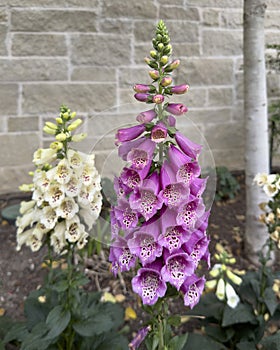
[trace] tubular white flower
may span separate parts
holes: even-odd
[[[73,197],[78,196],[81,187],[81,183],[78,178],[76,174],[74,173],[73,173],[69,181],[65,186],[65,192],[66,196],[71,197]]]
[[[23,201],[20,203],[20,207],[19,211],[22,215],[24,214],[31,209],[34,208],[36,202],[33,200],[29,201]]]
[[[84,248],[88,241],[89,234],[86,232],[84,232],[84,233],[79,239],[77,243],[77,247],[79,250]]]
[[[81,224],[79,219],[78,216],[74,216],[72,220],[67,220],[66,224],[65,239],[67,239],[70,243],[74,243],[78,241],[84,232],[84,225]]]
[[[23,215],[18,217],[17,216],[16,224],[18,228],[17,231],[18,235],[19,234],[24,231],[26,227],[31,226],[32,226],[36,218],[34,214],[35,214],[35,210],[33,210],[31,209]]]
[[[33,200],[36,201],[37,206],[40,207],[43,203],[45,199],[44,198],[44,194],[41,190],[41,189],[36,186],[36,187],[33,192],[32,197]]]
[[[53,229],[57,221],[58,217],[55,210],[51,207],[49,206],[45,206],[42,211],[42,215],[40,220],[43,225],[48,229]]]
[[[59,216],[68,220],[71,220],[79,210],[79,206],[78,205],[74,200],[74,199],[70,197],[66,197],[56,209],[55,208],[57,216]]]
[[[221,277],[218,282],[216,291],[216,295],[219,300],[224,300],[225,298],[225,283],[223,279]]]
[[[23,232],[24,231],[20,231],[20,233],[18,228],[17,233],[17,245],[16,250],[19,251],[24,243],[25,244],[28,246],[30,246],[31,236],[32,238],[33,229],[30,229]]]
[[[34,185],[35,183],[36,188],[40,190],[40,192],[45,193],[49,188],[50,184],[52,180],[53,179],[48,178],[46,174],[47,174],[46,172],[41,170],[37,170],[34,175],[33,179]]]
[[[63,186],[62,186],[58,184],[52,184],[47,192],[46,192],[44,197],[47,202],[48,202],[50,206],[54,208],[59,206],[62,202],[65,197],[64,190]]]
[[[66,229],[64,220],[55,226],[54,231],[51,235],[50,242],[54,249],[54,250],[57,254],[61,253],[61,252],[65,246],[66,245],[65,234],[64,235]]]
[[[226,293],[227,305],[232,308],[235,308],[238,304],[240,300],[239,296],[236,293],[233,287],[228,283],[226,283],[226,285],[225,289]]]
[[[72,173],[72,171],[67,160],[66,159],[62,159],[55,168],[51,169],[47,172],[47,176],[49,179],[49,175],[53,175],[53,179],[57,181],[60,184],[67,184],[69,181],[71,177]]]
[[[220,264],[215,264],[211,270],[209,274],[210,274],[211,277],[215,277],[214,278],[219,276],[221,268],[222,265]]]
[[[81,156],[81,152],[75,151],[71,149],[69,149],[67,153],[67,158],[72,168],[77,169],[78,169],[82,166],[83,162],[83,157]]]
[[[263,188],[264,191],[268,197],[274,197],[278,192],[278,190],[275,184],[270,184],[268,183],[264,185]]]
[[[232,270],[227,269],[226,272],[227,276],[231,281],[237,285],[240,285],[242,283],[242,279],[231,271]]]
[[[269,184],[273,184],[275,181],[277,177],[277,175],[275,174],[269,174],[267,177],[267,183]]]
[[[86,186],[93,184],[94,180],[94,179],[98,174],[98,173],[95,167],[91,165],[87,164],[85,164],[81,174],[81,179],[82,183]]]
[[[267,183],[267,179],[268,175],[265,173],[258,173],[254,178],[253,182],[256,182],[258,186],[262,187],[264,185]]]
[[[35,152],[33,156],[33,162],[38,166],[43,165],[43,164],[52,162],[56,157],[57,153],[56,150],[49,148],[45,149],[39,149],[36,151]]]

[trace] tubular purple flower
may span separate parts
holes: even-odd
[[[204,255],[205,254],[209,244],[209,239],[206,234],[198,230],[194,232],[193,232],[188,242],[185,243],[183,247],[185,251],[190,257],[193,261],[196,269],[201,259]]]
[[[164,87],[169,86],[172,82],[172,77],[170,76],[166,76],[164,77],[163,77],[160,83],[160,85]]]
[[[184,283],[181,288],[181,290],[184,294],[184,302],[185,306],[189,306],[192,309],[199,301],[201,295],[203,291],[205,283],[205,278],[203,277],[200,278],[194,274],[193,276],[187,277]]]
[[[168,125],[171,127],[175,127],[176,125],[176,119],[173,115],[169,115],[167,118]]]
[[[127,168],[128,167],[123,168],[123,170],[120,176],[120,181],[119,183],[124,185],[128,188],[123,187],[123,189],[127,191],[129,194],[128,189],[130,189],[130,192],[137,189],[137,187],[141,186],[143,179],[145,178],[149,171],[149,166],[147,166],[147,167],[140,171],[136,171],[135,169]]]
[[[200,198],[205,190],[208,178],[208,177],[206,178],[193,178],[191,182],[190,183],[190,199],[194,200],[196,198]]]
[[[163,203],[162,199],[157,196],[159,191],[159,178],[158,174],[154,171],[148,178],[143,181],[142,185],[138,187],[136,191],[129,196],[129,202],[132,209],[136,211],[144,217],[146,221],[156,214],[158,210],[162,207]]]
[[[148,123],[152,121],[156,116],[157,115],[154,109],[146,111],[140,113],[136,118],[137,121],[141,123]]]
[[[162,262],[159,263],[156,261],[146,267],[139,269],[136,276],[132,280],[132,288],[135,293],[139,294],[142,299],[143,303],[149,305],[154,305],[157,301],[159,297],[163,297],[165,295],[167,288],[166,283],[164,282],[160,273],[160,269],[162,266]]]
[[[181,84],[183,85],[179,85],[171,87],[170,91],[174,94],[183,94],[187,92],[189,88],[189,85],[185,84]]]
[[[162,189],[159,194],[159,196],[167,206],[174,207],[178,206],[188,201],[189,196],[190,192],[189,188],[182,182],[178,182],[176,178],[176,169],[174,170],[169,162],[165,161],[162,166],[160,173],[161,185]]]
[[[152,99],[153,102],[157,104],[159,104],[163,103],[164,99],[164,96],[160,94],[156,94],[158,95],[154,95]]]
[[[156,89],[151,85],[141,84],[135,84],[133,88],[135,92],[140,93],[145,93],[152,92]]]
[[[188,156],[196,160],[197,159],[200,152],[201,152],[202,146],[193,142],[186,137],[184,135],[177,131],[175,135],[175,139],[178,145],[183,152]]]
[[[121,144],[118,149],[118,156],[122,158],[123,160],[127,161],[127,156],[131,149],[136,148],[147,139],[145,138],[147,137],[143,136],[135,140],[126,141]]]
[[[142,125],[138,125],[126,128],[119,129],[116,134],[116,139],[115,144],[117,145],[123,142],[133,140],[135,139],[142,134],[145,130],[145,125],[141,124]]]
[[[129,344],[129,348],[132,350],[137,350],[143,341],[146,337],[149,332],[150,330],[151,332],[151,327],[150,325],[142,328],[141,328],[137,334],[134,338]]]
[[[188,255],[182,251],[177,253],[169,256],[165,259],[165,264],[161,270],[161,274],[164,281],[169,283],[176,287],[178,291],[182,285],[187,277],[187,276],[191,276],[194,272],[195,266],[193,262]]]
[[[155,142],[155,143],[159,143],[164,141],[166,139],[167,135],[167,128],[164,123],[160,122],[152,128],[151,135],[151,140]]]
[[[117,219],[119,224],[121,228],[125,230],[129,230],[136,227],[138,223],[138,213],[134,211],[131,209],[129,204],[125,198],[121,198],[119,201],[117,206],[115,206],[114,210],[115,214],[115,218]]]
[[[177,218],[177,210],[166,208],[163,212],[163,209],[160,217],[161,221],[161,234],[159,235],[158,242],[170,252],[168,253],[173,253],[179,250],[183,244],[189,240],[191,233],[183,229],[182,226],[177,225],[176,216]]]
[[[147,101],[151,102],[152,100],[152,96],[146,93],[138,93],[134,94],[135,99],[141,102],[149,102]]]
[[[145,138],[145,140],[140,144],[136,147],[131,149],[127,155],[127,161],[131,162],[133,168],[137,170],[142,170],[147,165],[149,161],[152,161],[155,148],[155,144],[151,139]]]
[[[193,201],[183,205],[179,208],[176,220],[177,220],[177,224],[182,226],[185,229],[192,232],[195,228],[196,221],[203,215],[205,208],[203,202],[197,199]]]
[[[169,103],[166,108],[165,108],[167,112],[177,116],[181,115],[187,112],[188,110],[188,109],[184,104],[176,103]]]
[[[139,231],[134,232],[134,235],[132,239],[129,239],[127,243],[131,253],[138,257],[142,265],[145,266],[155,261],[157,257],[161,257],[163,248],[159,243],[158,245],[157,239],[159,232],[160,226],[158,220],[151,223],[143,224]]]

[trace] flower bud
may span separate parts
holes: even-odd
[[[217,283],[217,280],[208,280],[205,284],[206,289],[211,290],[212,290],[216,287]]]
[[[148,102],[146,103],[152,102],[153,98],[152,96],[146,93],[136,93],[134,96],[136,100],[140,101],[141,102]]]
[[[240,285],[242,283],[242,279],[238,276],[233,273],[233,272],[228,269],[226,271],[227,276],[231,281],[237,285]]]
[[[70,116],[71,119],[74,119],[76,116],[76,112],[72,112]]]
[[[219,300],[224,300],[225,298],[225,283],[223,279],[221,278],[220,278],[217,285],[216,295]]]
[[[136,118],[137,121],[141,123],[148,123],[152,121],[156,116],[157,115],[155,111],[155,110],[152,109],[152,110],[145,111],[140,113]]]
[[[157,89],[152,85],[140,84],[135,84],[133,88],[137,93],[142,93],[153,92]]]
[[[148,65],[152,68],[157,69],[158,67],[157,61],[156,63],[155,61],[150,59],[151,58],[146,57],[144,60],[146,63]]]
[[[181,115],[188,111],[187,107],[184,105],[183,104],[169,103],[166,108],[166,111],[174,115]]]
[[[179,66],[180,62],[180,60],[176,59],[178,60],[175,60],[169,64],[169,65],[164,68],[165,73],[166,72],[170,72],[177,68]]]
[[[58,141],[55,141],[51,143],[50,146],[51,149],[55,149],[57,151],[61,150],[63,147],[63,146],[62,142]]]
[[[68,112],[66,112],[62,114],[63,119],[65,120],[69,120],[70,117]]]
[[[165,76],[161,81],[161,83],[160,81],[161,86],[165,87],[171,84],[172,82],[172,77],[170,76]]]
[[[160,52],[164,47],[164,44],[163,43],[159,43],[157,47]]]
[[[161,104],[164,100],[164,96],[160,94],[156,94],[158,95],[154,95],[152,101],[157,104]]]
[[[79,133],[81,134],[72,135],[71,140],[71,141],[75,142],[79,142],[83,140],[87,137],[87,134],[85,133]]]
[[[59,141],[65,141],[67,139],[67,135],[64,133],[60,133],[56,135],[56,139]]]
[[[56,117],[56,121],[58,124],[62,124],[63,122],[62,118],[58,117],[57,119]]]
[[[80,119],[76,119],[75,121],[70,124],[67,128],[68,131],[72,131],[76,129],[76,128],[82,124],[82,120]]]
[[[33,184],[23,184],[19,186],[19,190],[23,192],[28,192],[32,191],[33,187]]]
[[[175,127],[176,125],[176,120],[174,116],[170,115],[167,117],[168,126],[169,125],[171,127]]]
[[[187,92],[189,88],[189,86],[185,84],[181,84],[183,85],[179,85],[171,87],[171,92],[175,94],[183,94]]]
[[[167,62],[168,63],[169,58],[167,58],[169,57],[165,55],[161,57],[160,61],[164,66]]]
[[[43,127],[43,131],[48,134],[53,135],[57,134],[56,133],[56,130],[51,128],[46,125]]]
[[[173,45],[169,44],[166,46],[165,47],[163,51],[163,54],[166,55],[170,55],[172,51],[172,46]]]
[[[57,125],[51,122],[48,121],[44,124],[51,129],[57,130],[55,129],[57,129]]]
[[[151,50],[150,52],[150,56],[155,59],[157,58],[157,52],[155,50]]]
[[[119,129],[116,134],[116,144],[122,143],[123,142],[132,140],[136,138],[142,134],[145,130],[145,125],[141,124],[142,125],[138,125],[126,128]]]
[[[149,73],[150,77],[154,80],[157,80],[159,77],[159,72],[156,70],[151,70],[153,71],[149,71]]]

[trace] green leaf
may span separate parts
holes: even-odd
[[[62,306],[58,305],[50,311],[46,320],[46,325],[48,326],[49,330],[48,335],[47,333],[46,339],[52,339],[56,337],[62,333],[68,325],[70,321],[71,317],[71,314],[69,310],[64,310]]]
[[[188,333],[184,334],[179,336],[180,335],[178,335],[172,338],[168,345],[168,349],[173,350],[182,350],[187,341],[188,335]]]
[[[271,316],[273,315],[276,310],[278,306],[278,302],[275,294],[273,290],[269,287],[265,289],[264,296],[264,302],[268,309]]]
[[[36,325],[41,322],[44,322],[49,312],[49,307],[48,303],[40,303],[38,300],[38,296],[42,294],[38,292],[38,293],[28,297],[25,302],[24,307],[24,311],[27,321],[27,328],[30,330]]]
[[[36,350],[41,349],[39,350],[44,350],[48,348],[52,340],[48,339],[44,339],[45,336],[48,331],[48,327],[47,329],[45,322],[41,322],[36,325],[24,340],[21,345],[21,350]]]
[[[244,341],[246,342],[241,342],[237,344],[236,345],[236,350],[256,350],[256,344],[254,342]]]
[[[17,323],[9,330],[4,338],[4,343],[7,343],[14,340],[20,341],[20,342],[24,340],[28,335],[29,334],[25,323],[21,322],[22,323]]]
[[[167,322],[169,325],[177,327],[180,326],[181,322],[181,317],[178,315],[174,315],[169,317],[168,316]]]
[[[118,350],[127,350],[128,348],[128,342],[126,338],[124,336],[116,334],[107,333],[106,335],[107,335],[106,339],[95,349],[98,350],[113,350],[111,349]]]
[[[261,343],[264,347],[264,350],[279,350],[280,348],[280,331],[277,332],[277,333],[271,336],[264,338],[261,342]]]
[[[236,324],[242,323],[246,323],[248,322],[253,324],[257,323],[255,316],[250,306],[246,304],[239,303],[236,308],[233,309],[226,305],[225,309],[224,310],[222,322],[222,327],[224,327]]]
[[[235,332],[234,331],[232,328],[226,328],[228,329],[222,328],[218,325],[207,324],[209,325],[205,326],[205,331],[207,335],[216,340],[222,343],[224,343],[230,340],[233,336]]]
[[[4,342],[1,340],[0,341],[0,350],[5,350]]]
[[[97,314],[95,318],[90,318],[86,320],[82,320],[74,323],[73,327],[76,332],[82,336],[86,337],[90,337],[96,334],[100,334],[110,330],[114,325],[114,323],[111,317],[105,313],[103,314],[99,314],[98,316]]]
[[[220,343],[215,341],[208,337],[200,334],[190,333],[188,337],[187,341],[184,347],[183,346],[183,350],[227,350],[227,349],[224,345]]]

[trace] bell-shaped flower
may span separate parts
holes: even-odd
[[[277,184],[270,183],[268,183],[264,185],[263,188],[264,191],[268,197],[273,197],[278,193],[278,189],[276,185]]]
[[[122,172],[119,179],[120,179],[120,182],[119,183],[124,185],[123,189],[125,190],[126,194],[134,190],[142,184],[142,179],[144,178],[148,171],[144,171],[146,172],[141,176],[141,174],[144,172],[134,170],[134,169],[129,168],[125,167]]]
[[[160,225],[159,220],[153,220],[144,224],[143,224],[139,230],[134,232],[133,237],[129,239],[127,243],[129,248],[131,252],[138,257],[142,265],[144,266],[156,260],[156,258],[162,256],[162,246],[158,244],[157,239],[159,235]]]
[[[154,109],[153,109],[146,111],[142,112],[137,115],[136,120],[141,123],[148,123],[152,121],[156,116],[157,115]]]
[[[129,152],[133,149],[137,149],[147,138],[144,136],[141,137],[137,139],[123,142],[118,148],[118,154],[123,160],[127,161],[127,156]]]
[[[114,241],[111,244],[110,251],[109,260],[112,264],[112,268],[111,269],[114,275],[116,276],[118,272],[119,271],[123,272],[124,271],[128,271],[135,266],[136,261],[136,257],[135,255],[131,253],[130,249],[128,247],[127,242],[130,237],[130,235],[129,235],[124,238],[120,236],[115,237]]]
[[[194,200],[196,198],[201,198],[201,197],[205,190],[208,178],[198,178],[194,177],[190,183],[190,199]]]
[[[239,296],[236,293],[234,289],[231,285],[232,284],[226,283],[225,290],[227,302],[227,305],[232,308],[235,308],[238,304],[240,300]]]
[[[157,210],[161,208],[163,203],[162,199],[157,196],[159,191],[159,175],[155,172],[144,180],[142,184],[135,191],[135,192],[130,195],[129,200],[130,205],[132,209],[140,213],[144,217],[147,222],[150,218],[156,214]]]
[[[87,232],[83,232],[83,233],[80,237],[77,243],[77,247],[79,250],[83,249],[86,245],[88,241],[89,234]]]
[[[171,254],[179,250],[184,243],[189,239],[191,233],[183,229],[182,226],[177,225],[176,216],[177,218],[177,210],[167,209],[161,213],[161,233],[158,239],[159,244],[166,248]]]
[[[183,203],[188,201],[190,191],[188,187],[182,182],[178,182],[176,178],[176,168],[174,169],[170,163],[165,160],[161,168],[160,175],[161,185],[162,189],[159,194],[159,198],[162,199],[165,204],[169,207],[177,207]]]
[[[74,172],[73,171],[72,175],[67,183],[64,187],[65,193],[66,196],[70,197],[74,197],[78,196],[79,193],[82,185],[76,173]]]
[[[47,171],[46,175],[49,180],[53,180],[52,179],[56,180],[59,184],[63,184],[63,185],[68,183],[71,177],[72,173],[71,169],[68,163],[67,159],[63,158],[65,159],[60,160],[60,161],[57,166]]]
[[[134,292],[138,294],[142,298],[143,304],[150,305],[154,305],[157,301],[159,297],[163,297],[165,294],[167,289],[167,285],[163,280],[160,271],[163,263],[156,261],[146,267],[141,268],[137,271],[137,275],[132,279],[132,288]]]
[[[51,207],[54,208],[60,206],[65,197],[64,189],[63,186],[62,186],[58,184],[51,184],[48,191],[44,194],[44,200],[48,202]],[[33,198],[33,199],[37,200],[34,198]]]
[[[80,177],[83,184],[83,185],[88,186],[93,185],[94,181],[94,180],[98,175],[98,173],[95,167],[90,164],[86,163],[85,163],[81,174]]]
[[[16,250],[19,252],[23,244],[30,246],[30,244],[33,232],[33,228],[29,229],[24,231],[23,230],[17,231],[17,245]]]
[[[57,154],[56,150],[49,148],[45,149],[41,149],[41,148],[36,151],[35,152],[33,156],[33,163],[37,166],[43,165],[46,163],[50,163],[54,160],[56,159]]]
[[[85,158],[82,153],[71,149],[70,148],[67,152],[67,158],[69,162],[71,167],[75,169],[78,169],[82,167],[85,160]]]
[[[160,122],[152,128],[151,133],[151,140],[155,142],[156,143],[164,142],[167,137],[167,127],[163,124],[165,123]]]
[[[177,116],[181,115],[187,112],[188,110],[188,109],[184,104],[176,103],[168,103],[165,109],[166,109],[167,112]]]
[[[172,86],[170,90],[173,94],[182,94],[186,93],[189,89],[189,85],[185,84],[181,84],[181,85]]]
[[[43,203],[45,200],[45,196],[47,193],[47,197],[48,195],[49,188],[48,191],[44,192],[42,192],[41,188],[36,186],[34,189],[34,190],[32,194],[32,200],[34,200],[39,208]]]
[[[24,231],[26,227],[31,226],[32,226],[34,222],[36,222],[39,216],[38,214],[38,210],[35,210],[31,209],[21,216],[18,216],[16,220],[17,232],[18,233],[20,233]]]
[[[225,298],[225,282],[223,278],[220,278],[218,281],[217,285],[216,294],[217,298],[220,300],[224,300]]]
[[[171,145],[168,151],[168,155],[170,162],[171,163],[173,167],[177,169],[176,176],[177,181],[180,181],[186,184],[190,183],[194,177],[198,177],[200,174],[200,168],[197,162],[183,153],[177,148],[175,146]]]
[[[48,191],[50,185],[53,179],[54,178],[50,178],[50,176],[47,176],[47,174],[51,169],[46,172],[46,171],[41,170],[37,169],[34,174],[33,179],[34,185],[35,183],[36,188],[39,188],[42,193],[44,193],[47,191]]]
[[[150,330],[151,332],[151,326],[149,325],[140,329],[137,334],[129,344],[129,349],[132,350],[137,350],[140,346],[141,344],[144,340],[149,332]]]
[[[194,272],[195,266],[192,260],[188,255],[182,251],[168,256],[165,260],[165,264],[162,269],[161,272],[162,277],[165,282],[170,282],[171,285],[175,286],[178,291],[184,282],[186,280],[187,276],[191,276]]]
[[[120,177],[115,176],[114,179],[114,189],[117,196],[117,198],[121,198],[125,196],[131,192],[132,190],[132,189],[125,185]]]
[[[177,131],[175,135],[175,139],[178,145],[183,152],[189,157],[195,159],[193,160],[197,160],[199,154],[200,154],[202,146],[193,142],[186,137],[184,135]]]
[[[253,180],[253,181],[257,183],[257,185],[261,187],[266,184],[267,184],[268,176],[266,173],[259,173],[257,174],[256,174]]]
[[[92,184],[87,186],[83,185],[82,185],[78,194],[78,202],[81,206],[82,207],[86,208],[89,204],[91,202],[92,202],[96,192],[101,190],[100,186],[98,189]]]
[[[65,221],[61,221],[63,222],[59,222],[55,227],[53,232],[50,237],[50,243],[54,250],[57,254],[60,254],[66,244],[65,235],[66,228],[65,223]]]
[[[189,240],[184,245],[184,249],[188,254],[193,261],[195,266],[196,267],[197,267],[201,259],[205,254],[209,244],[209,239],[206,234],[202,233],[202,232],[198,230],[194,232],[193,232]]]
[[[29,200],[31,201],[23,201],[20,203],[20,207],[19,212],[21,215],[25,214],[25,213],[34,208],[36,202],[33,200]]]
[[[205,208],[203,202],[200,200],[196,199],[196,200],[190,202],[186,204],[181,206],[178,211],[177,218],[177,223],[178,225],[182,225],[186,230],[193,231],[195,227],[196,221],[197,221],[199,217],[201,217],[204,212]]]
[[[132,210],[130,206],[128,201],[123,198],[119,200],[118,204],[115,208],[114,213],[115,211],[115,216],[119,223],[121,228],[125,230],[128,230],[136,227],[138,223],[138,214],[137,212]]]
[[[65,238],[68,242],[73,243],[74,243],[78,241],[84,232],[85,228],[84,225],[81,224],[80,221],[79,217],[76,215],[71,218],[72,219],[66,220],[66,223]]]
[[[92,202],[85,208],[80,209],[79,213],[88,227],[88,229],[91,229],[94,223],[95,223],[99,216],[102,208],[102,197],[101,193],[96,193]]]
[[[140,144],[139,144],[137,148],[133,148],[129,151],[127,155],[127,159],[131,164],[132,168],[136,169],[137,170],[142,170],[152,161],[155,148],[155,143],[150,139],[146,139]]]
[[[43,224],[46,228],[51,229],[56,225],[58,218],[58,216],[55,209],[49,206],[45,206],[42,210],[42,214],[40,220],[41,224]]]
[[[117,145],[124,142],[136,139],[139,136],[144,132],[146,127],[145,126],[144,124],[139,124],[141,125],[138,125],[126,128],[119,129],[116,134],[116,142],[115,140],[116,145]]]
[[[67,220],[71,220],[79,210],[79,206],[78,205],[74,200],[74,199],[70,197],[66,197],[61,203],[55,210],[57,215],[58,216]]]
[[[204,288],[205,282],[205,278],[203,277],[199,277],[194,274],[188,277],[187,277],[185,281],[181,287],[181,290],[184,294],[184,306],[188,306],[192,309],[199,301]]]

